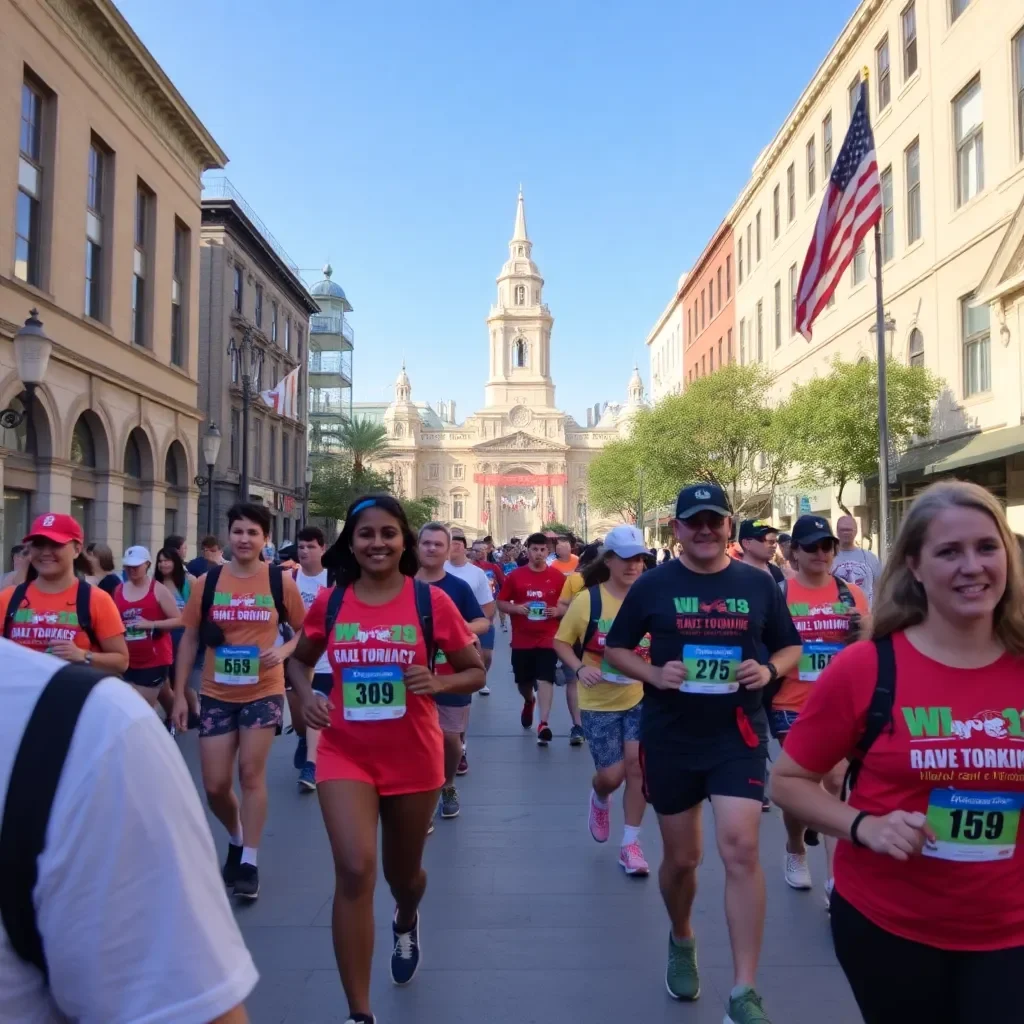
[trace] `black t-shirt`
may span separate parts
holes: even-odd
[[[450,597],[461,615],[467,623],[475,619],[483,618],[484,614],[469,584],[447,571],[440,581],[432,581],[430,585],[438,587]],[[461,707],[470,705],[472,701],[472,694],[435,694],[435,702],[440,705]]]
[[[105,575],[98,581],[97,586],[102,590],[111,596],[113,596],[117,588],[122,582],[122,578],[115,573],[110,573]]]
[[[768,570],[773,579],[779,584],[783,583],[785,580],[785,576],[781,568],[773,563],[768,563]]]
[[[734,560],[719,573],[701,574],[688,570],[678,558],[643,574],[630,589],[607,636],[606,646],[633,650],[647,632],[651,636],[651,663],[659,667],[674,659],[688,661],[688,683],[706,692],[667,691],[645,684],[642,725],[643,743],[649,746],[681,745],[695,753],[712,748],[719,751],[724,744],[744,745],[735,715],[741,707],[764,739],[766,735],[761,692],[740,686],[732,693],[722,680],[733,674],[738,663],[752,658],[764,664],[771,654],[801,642],[782,594],[771,574]]]

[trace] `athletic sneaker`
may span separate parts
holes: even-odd
[[[434,833],[435,829],[435,825],[432,817],[429,823],[427,831],[427,837]]]
[[[225,886],[230,889],[234,887],[236,880],[243,850],[241,845],[235,845],[229,842],[227,855],[222,870],[222,876]]]
[[[346,1020],[345,1024],[376,1024],[376,1019],[374,1015],[358,1013],[351,1016]]]
[[[245,863],[239,863],[233,890],[234,896],[249,899],[256,899],[260,892],[258,869],[256,865]]]
[[[727,1014],[723,1024],[772,1024],[765,1011],[760,997],[752,987],[744,986],[738,993],[730,996]]]
[[[628,876],[644,877],[649,875],[649,866],[645,859],[641,848],[637,842],[620,847],[619,864]]]
[[[604,843],[608,840],[610,832],[610,817],[608,804],[602,809],[597,803],[595,797],[596,795],[592,789],[590,794],[589,805],[589,818],[588,823],[590,832],[594,840],[600,843]]]
[[[581,726],[577,725],[573,725],[569,735],[569,741],[570,745],[576,747],[583,744],[585,737]]]
[[[440,799],[441,803],[441,817],[445,819],[453,818],[458,816],[460,812],[460,804],[457,790],[454,786],[442,788]]]
[[[300,790],[305,791],[316,791],[316,766],[314,762],[306,761],[300,772],[298,783]]]
[[[300,736],[298,740],[296,749],[293,758],[293,766],[297,771],[301,771],[307,760],[307,742],[305,736]]]
[[[524,729],[532,728],[535,702],[534,700],[525,700],[521,714],[521,724]]]
[[[398,931],[393,923],[392,927],[394,939],[394,946],[391,959],[391,974],[393,982],[397,985],[407,985],[416,974],[420,961],[419,924],[419,914],[411,931],[403,933]]]
[[[700,983],[696,957],[696,938],[685,939],[678,945],[670,932],[666,978],[666,988],[673,999],[688,1001],[696,1000],[700,994]]]
[[[762,812],[766,813],[771,811],[772,805],[770,797],[766,794],[762,799]]]
[[[463,776],[467,774],[469,770],[465,747],[464,746],[462,752],[456,771],[456,776]]]
[[[831,904],[834,888],[834,878],[829,878],[824,885],[825,895],[825,905],[827,912],[831,913]]]
[[[786,883],[792,888],[800,890],[810,890],[813,884],[807,861],[806,855],[799,855],[786,852],[784,874]]]
[[[551,730],[547,723],[547,722],[542,721],[538,724],[537,735],[537,741],[538,745],[545,746],[549,743],[553,735]]]
[[[477,692],[481,695],[490,695],[491,691],[489,687],[486,684]]]

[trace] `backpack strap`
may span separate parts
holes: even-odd
[[[46,978],[48,973],[42,939],[38,930],[33,895],[38,879],[38,859],[46,846],[46,834],[53,802],[81,711],[94,686],[106,677],[105,673],[80,665],[66,665],[55,673],[40,694],[21,738],[8,783],[0,832],[0,917],[12,947],[20,959],[37,967]]]
[[[26,598],[29,582],[25,581],[16,586],[6,608],[3,626],[3,637],[9,639],[12,625],[16,614],[24,603]]]
[[[414,578],[414,593],[417,612],[427,654],[428,669],[433,673],[438,653],[434,632],[432,599],[430,585]]]
[[[278,626],[279,631],[285,639],[290,639],[293,634],[288,619],[288,612],[284,602],[283,589],[283,583],[284,573],[280,565],[270,564],[268,568],[269,576],[269,582],[271,593],[279,621]]]
[[[838,597],[839,601],[851,609],[856,609],[856,601],[846,581],[839,577],[834,577],[837,585]]]
[[[204,586],[201,604],[201,624],[207,621],[214,602],[214,598],[222,568],[221,563],[210,567],[204,578]]]
[[[599,623],[602,612],[602,599],[599,585],[594,585],[588,588],[590,603],[590,617],[586,627],[582,643],[582,650],[586,650],[588,645],[598,630]]]
[[[333,587],[329,596],[325,616],[325,634],[326,640],[329,644],[332,632],[342,606],[346,589],[345,585],[338,585]]]
[[[79,628],[86,634],[92,648],[99,649],[100,645],[92,626],[91,617],[91,585],[83,580],[79,580],[76,598],[76,611]]]
[[[875,685],[868,708],[864,730],[851,757],[844,784],[844,796],[848,796],[855,784],[866,755],[887,726],[892,728],[896,685],[896,667],[894,647],[891,634],[873,640],[878,660],[878,667]]]

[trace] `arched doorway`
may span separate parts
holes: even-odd
[[[104,538],[105,533],[97,523],[95,515],[98,478],[109,470],[109,451],[106,433],[101,421],[94,411],[86,410],[79,417],[73,429],[69,454],[72,465],[71,482],[71,513],[81,526],[87,541]]]
[[[184,535],[186,527],[188,500],[188,466],[186,454],[182,443],[176,440],[171,442],[165,455],[164,478],[166,485],[164,524],[164,537],[174,534]]]
[[[123,456],[122,471],[125,477],[122,516],[122,551],[132,545],[145,543],[143,532],[143,506],[154,479],[154,466],[153,451],[148,436],[139,426],[130,432],[126,441]]]
[[[540,528],[543,513],[541,487],[532,480],[534,473],[520,466],[501,472],[494,483],[497,508],[497,536],[506,541],[514,536],[524,540],[528,534]]]

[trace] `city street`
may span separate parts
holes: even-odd
[[[667,925],[655,878],[627,879],[615,863],[622,810],[613,809],[612,842],[602,847],[591,841],[584,818],[591,761],[586,748],[569,749],[564,701],[552,717],[557,740],[542,750],[518,723],[519,704],[511,678],[506,635],[499,633],[490,697],[475,697],[469,747],[470,773],[458,781],[463,813],[453,821],[438,821],[424,857],[430,881],[422,908],[423,967],[408,989],[394,988],[389,977],[391,899],[382,878],[378,882],[373,997],[378,1023],[521,1024],[574,1020],[595,1024],[632,1021],[720,1024],[731,980],[731,962],[722,906],[723,870],[712,845],[701,870],[696,916],[703,993],[695,1005],[673,1003],[664,987]],[[260,858],[262,893],[254,905],[236,907],[238,919],[262,978],[247,1006],[253,1024],[342,1024],[347,1014],[331,947],[332,862],[315,795],[299,795],[291,765],[294,739],[284,736],[275,744],[269,768],[270,814]],[[778,1024],[854,1024],[860,1019],[831,949],[821,890],[823,854],[811,852],[816,891],[805,894],[788,889],[782,878],[783,832],[779,811],[763,816],[762,848],[768,883],[768,918],[759,984],[768,1011]],[[653,869],[661,860],[656,821],[649,811],[641,841]],[[196,739],[191,733],[181,745],[198,781]],[[224,846],[223,829],[210,818],[219,852]]]

